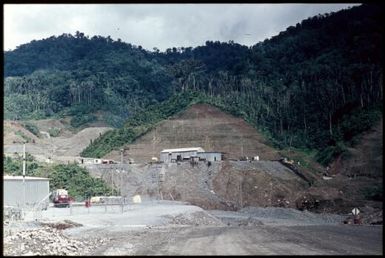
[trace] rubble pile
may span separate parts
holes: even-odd
[[[84,225],[68,220],[64,220],[63,222],[49,223],[43,223],[45,222],[40,223],[40,225],[58,229],[61,230],[68,229],[66,228],[79,227]]]
[[[3,221],[16,220],[21,220],[22,218],[22,210],[19,208],[8,206],[4,206],[3,211]]]
[[[3,240],[3,255],[9,256],[52,255],[84,255],[89,253],[102,244],[107,240],[95,239],[80,240],[72,239],[66,236],[59,229],[46,226],[35,229],[30,229],[20,230],[16,232],[5,234]]]
[[[209,226],[207,225],[214,226],[219,226],[224,224],[220,221],[220,220],[209,214],[205,212],[201,211],[191,213],[187,214],[180,214],[176,216],[172,217],[173,216],[166,216],[166,217],[171,219],[169,223],[171,224],[184,225],[192,225],[197,226],[204,225]]]
[[[319,214],[310,212],[306,210],[302,211],[290,208],[278,208],[268,207],[264,208],[258,207],[244,207],[240,212],[244,214],[255,218],[262,219],[285,220],[289,220],[293,222],[297,222],[301,224],[338,224],[342,223],[346,216],[334,214],[322,213]]]

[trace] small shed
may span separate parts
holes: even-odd
[[[26,209],[31,208],[40,202],[42,202],[40,207],[44,208],[48,207],[49,201],[49,179],[40,177],[25,177],[25,197]],[[24,200],[24,194],[23,187],[24,189],[23,180],[23,176],[3,176],[4,196],[4,206],[8,206],[22,208]]]
[[[179,161],[188,160],[192,157],[197,157],[198,152],[205,152],[203,151],[205,150],[200,147],[192,147],[188,148],[167,149],[162,150],[160,154],[160,161],[166,163]]]

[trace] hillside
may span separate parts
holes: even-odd
[[[249,141],[256,141],[252,146],[258,146],[261,153],[262,161],[233,161],[215,162],[210,166],[203,162],[193,165],[188,162],[165,164],[157,164],[145,163],[119,165],[114,169],[92,166],[88,168],[94,176],[103,178],[108,184],[119,189],[121,193],[129,195],[138,194],[160,198],[187,201],[206,209],[215,209],[236,210],[249,205],[254,206],[268,206],[289,207],[314,211],[347,214],[355,207],[359,207],[365,221],[382,221],[383,175],[383,126],[381,121],[369,131],[361,134],[354,147],[333,163],[330,170],[329,177],[323,178],[321,173],[312,171],[301,165],[294,166],[307,176],[312,175],[313,180],[310,186],[291,170],[276,161],[268,161],[269,154],[278,155],[276,151],[260,142],[260,137],[256,132],[247,135]],[[224,127],[216,133],[225,132],[229,128],[237,129],[246,133],[246,129],[240,130],[245,122],[224,114],[213,107],[199,104],[159,124],[156,145],[168,147],[165,143],[204,143],[204,141],[193,140],[183,135],[182,125],[190,128],[192,135],[199,135],[199,129],[205,131],[204,123],[210,129]],[[130,148],[128,158],[139,158],[143,155],[149,158],[152,151],[154,130],[137,139],[134,144],[126,146]],[[240,143],[236,141],[237,137],[232,134],[228,138],[235,140],[230,142],[231,146],[236,150]],[[163,182],[158,186],[158,177],[162,170],[165,175]],[[118,158],[118,153],[112,152],[106,156]],[[235,156],[240,153],[234,151],[226,154]],[[199,116],[202,110],[207,110],[206,115]],[[303,158],[297,153],[297,158]],[[227,146],[218,146],[219,149]]]
[[[125,159],[129,158],[139,163],[151,161],[151,157],[159,157],[160,150],[171,148],[194,147],[201,147],[207,151],[213,151],[224,152],[227,159],[238,159],[243,156],[253,157],[258,155],[261,159],[268,160],[276,160],[280,158],[276,150],[270,147],[264,143],[264,139],[253,127],[246,123],[243,119],[232,116],[221,111],[217,108],[206,104],[196,104],[189,107],[188,109],[161,122],[152,130],[137,139],[132,143],[123,147],[128,149]],[[120,160],[120,151],[114,151],[104,156],[116,160]]]
[[[26,152],[32,155],[38,160],[43,162],[50,158],[54,161],[61,163],[67,163],[67,160],[72,161],[74,156],[79,156],[80,152],[93,140],[100,136],[103,133],[112,129],[111,127],[90,127],[76,130],[76,128],[71,127],[66,119],[61,120],[51,119],[45,119],[43,120],[21,121],[14,121],[4,120],[3,144],[4,154],[12,156],[15,152],[22,156],[23,148],[23,143],[26,142]],[[26,128],[25,124],[32,125],[35,129],[35,134]],[[58,135],[51,135],[56,131]]]
[[[286,167],[276,161],[228,161],[224,162],[214,162],[209,166],[204,162],[200,162],[194,166],[187,162],[180,163],[160,164],[127,164],[116,166],[116,169],[106,169],[102,166],[89,165],[88,169],[93,176],[102,178],[109,185],[118,189],[123,196],[132,196],[136,194],[159,199],[187,201],[206,209],[238,210],[247,206],[268,206],[291,207],[296,208],[297,202],[307,188],[307,184]],[[159,185],[157,176],[164,171],[164,179]]]
[[[363,205],[372,206],[382,209],[383,193],[383,119],[370,130],[364,133],[353,147],[349,149],[349,153],[342,155],[333,162],[331,166],[330,172],[335,175],[336,180],[343,186],[348,180],[349,184],[342,187],[345,195]]]
[[[314,149],[323,152],[317,157],[325,166],[350,146],[350,139],[366,130],[382,116],[383,40],[383,7],[373,4],[365,4],[333,13],[320,15],[306,19],[271,38],[248,47],[232,42],[207,41],[204,46],[168,49],[164,52],[144,50],[139,46],[99,36],[88,36],[81,32],[38,40],[19,46],[16,50],[4,52],[5,88],[5,119],[40,119],[55,116],[73,116],[72,125],[81,125],[97,119],[95,113],[100,112],[103,120],[111,126],[122,128],[126,120],[146,114],[152,106],[162,104],[184,92],[199,92],[205,101],[244,119],[253,126],[270,135],[275,145],[280,148],[291,147]],[[132,138],[126,136],[127,142],[119,141],[114,148],[130,142]]]

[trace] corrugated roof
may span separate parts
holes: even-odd
[[[3,179],[6,180],[23,180],[23,176],[3,176]],[[37,177],[30,177],[26,176],[25,179],[26,180],[49,180],[49,178]]]
[[[183,148],[169,149],[165,149],[161,151],[161,153],[168,152],[166,153],[173,152],[184,152],[191,151],[204,152],[204,150],[200,147],[192,147],[188,148]]]

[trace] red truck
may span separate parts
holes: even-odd
[[[54,205],[54,207],[69,207],[71,202],[74,200],[68,195],[68,191],[64,189],[58,189],[53,192],[52,197]]]

